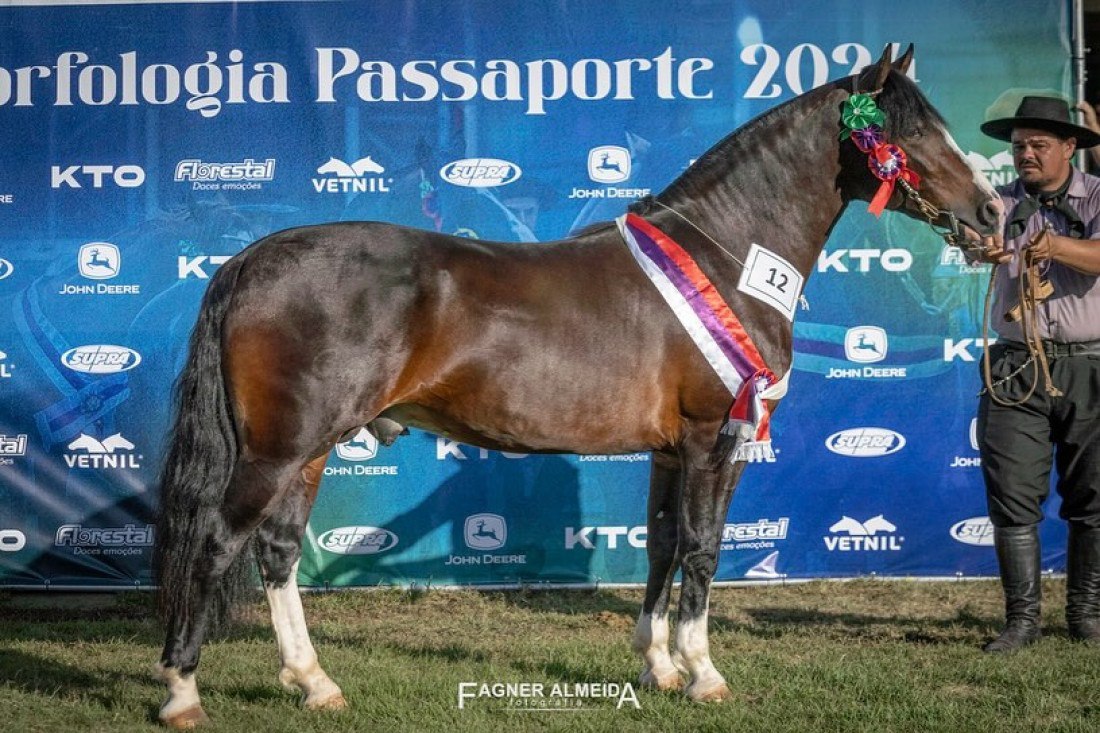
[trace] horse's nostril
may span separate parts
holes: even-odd
[[[981,224],[988,226],[996,225],[999,221],[1003,210],[1003,205],[999,199],[991,199],[978,209],[978,216]]]

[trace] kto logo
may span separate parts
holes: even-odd
[[[0,280],[5,279],[13,273],[14,267],[10,261],[0,258]]]
[[[57,189],[65,186],[71,188],[82,188],[84,184],[90,183],[92,187],[98,189],[104,187],[104,183],[108,181],[121,188],[134,188],[139,187],[144,183],[146,175],[143,169],[136,165],[124,165],[116,167],[109,165],[74,165],[63,168],[56,166],[51,167],[51,187]]]
[[[362,426],[348,441],[337,443],[335,447],[338,456],[342,459],[350,461],[365,461],[373,459],[377,455],[379,444],[377,438]]]
[[[899,451],[907,444],[904,436],[891,430],[874,427],[862,427],[839,431],[829,436],[825,442],[827,449],[839,455],[854,457],[876,457],[888,455]]]
[[[317,544],[321,549],[335,554],[350,555],[379,554],[387,551],[398,545],[398,536],[392,532],[383,528],[367,526],[349,526],[329,530],[318,537]]]
[[[953,525],[949,531],[951,537],[961,543],[975,546],[994,547],[994,528],[988,516],[979,516],[965,519]]]
[[[78,256],[78,263],[80,275],[86,278],[100,280],[113,278],[118,275],[121,261],[120,251],[115,244],[104,242],[93,242],[84,245],[80,248]]]
[[[139,365],[141,361],[141,356],[138,352],[125,347],[113,345],[87,345],[74,348],[61,355],[61,364],[74,371],[93,374],[106,374],[127,371]]]
[[[839,272],[847,272],[851,271],[865,273],[870,272],[872,262],[877,262],[886,272],[904,272],[909,270],[913,261],[912,255],[908,250],[897,248],[883,250],[875,249],[839,249],[832,252],[821,251],[817,264],[817,272],[828,272],[832,270]]]
[[[15,552],[24,548],[26,544],[26,538],[24,533],[18,530],[10,529],[0,530],[0,552]]]
[[[505,519],[499,515],[487,513],[481,513],[468,516],[465,521],[464,530],[464,537],[467,547],[476,550],[493,550],[504,546],[507,540],[507,525]]]
[[[957,341],[950,339],[944,339],[944,345],[943,358],[945,362],[951,362],[957,359],[966,362],[975,362],[981,355],[981,350],[995,343],[998,339],[992,338],[985,340],[978,338],[965,338]]]
[[[463,444],[459,442],[437,436],[436,445],[436,459],[441,461],[449,459],[464,460],[468,460],[470,456],[462,450]],[[502,457],[510,459],[521,459],[526,458],[528,454],[504,452],[499,452]],[[477,448],[477,455],[480,460],[488,460],[491,452],[487,449],[483,448]]]
[[[618,549],[620,539],[624,538],[631,547],[642,549],[646,547],[647,526],[642,525],[633,527],[621,526],[593,526],[577,528],[571,527],[565,527],[565,549],[573,549],[579,546],[584,549],[595,549],[596,543],[601,537],[606,538],[606,545],[608,549]]]
[[[178,274],[178,279],[186,279],[192,277],[196,277],[202,279],[208,279],[212,276],[203,268],[204,263],[209,263],[209,266],[219,266],[226,263],[232,257],[228,255],[202,256],[192,257],[180,255],[177,260]]]
[[[850,361],[860,363],[874,363],[882,360],[887,356],[888,344],[887,334],[884,329],[874,326],[859,326],[851,328],[846,332],[844,345],[846,358]]]
[[[842,519],[829,528],[830,535],[823,538],[826,548],[830,551],[850,552],[855,551],[900,551],[905,538],[895,535],[897,527],[881,514],[862,522],[843,515]]]
[[[521,177],[522,172],[519,166],[508,161],[492,158],[472,158],[454,161],[442,167],[439,174],[446,182],[459,186],[480,188],[506,185],[513,182]]]
[[[623,147],[607,145],[593,148],[588,153],[588,173],[591,180],[598,183],[617,183],[625,181],[629,178],[631,170],[631,159],[629,150]]]

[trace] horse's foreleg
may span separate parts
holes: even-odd
[[[712,662],[709,651],[708,628],[709,590],[717,565],[719,543],[733,490],[745,463],[731,464],[728,459],[729,451],[720,449],[710,440],[699,441],[700,445],[686,444],[681,451],[685,479],[680,501],[679,532],[679,552],[682,568],[682,581],[676,637],[675,661],[691,676],[686,694],[695,701],[721,701],[731,696],[725,681]],[[727,438],[719,441],[728,449]]]
[[[340,688],[333,682],[321,667],[309,636],[296,577],[300,558],[303,535],[327,458],[327,454],[307,464],[275,513],[259,528],[257,535],[264,586],[278,643],[281,663],[279,679],[285,688],[302,692],[304,706],[311,709],[343,709],[346,704]]]
[[[672,661],[669,648],[670,634],[668,615],[669,602],[676,565],[678,507],[681,479],[679,458],[673,454],[653,453],[647,513],[647,552],[649,563],[649,571],[645,596],[633,637],[633,649],[642,656],[644,664],[640,679],[640,686],[661,690],[681,689],[684,682]]]

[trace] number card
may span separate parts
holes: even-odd
[[[738,290],[758,299],[778,310],[793,322],[797,300],[802,290],[804,278],[788,261],[753,242],[745,262],[738,285]]]

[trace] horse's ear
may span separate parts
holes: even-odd
[[[891,45],[887,44],[882,55],[873,68],[872,78],[873,82],[869,92],[876,92],[882,89],[891,70],[891,63],[892,49]]]
[[[903,55],[894,62],[893,68],[897,70],[902,74],[907,74],[913,58],[914,52],[914,45],[910,43]]]

